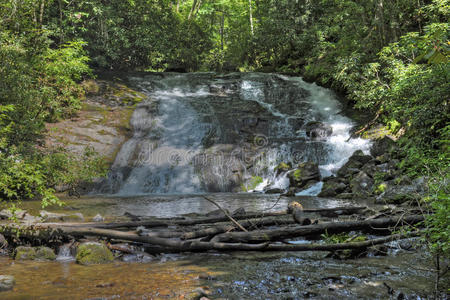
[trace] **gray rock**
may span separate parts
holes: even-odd
[[[410,185],[388,185],[385,191],[379,195],[376,199],[376,203],[383,204],[381,203],[394,204],[400,204],[410,200],[417,200],[421,198],[426,192],[427,188],[425,182],[420,179],[416,180]]]
[[[363,165],[367,163],[373,159],[373,157],[369,155],[365,155],[362,150],[359,150],[355,151],[349,159],[349,160],[353,161],[357,161],[358,162],[362,164],[360,165]]]
[[[360,171],[350,182],[350,186],[353,194],[357,197],[363,197],[371,195],[374,182],[374,180],[364,172]]]
[[[332,197],[345,191],[347,187],[346,183],[341,182],[337,179],[333,179],[335,180],[329,180],[325,182],[324,183],[322,190],[318,195],[320,197]]]
[[[13,276],[7,275],[0,275],[0,292],[12,290],[15,284],[15,279]]]

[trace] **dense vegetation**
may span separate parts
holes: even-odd
[[[402,169],[414,176],[432,174],[435,189],[430,198],[439,214],[433,221],[435,240],[448,239],[450,202],[448,192],[449,142],[450,138],[449,113],[449,63],[450,47],[448,35],[449,0],[400,0],[394,1],[372,0],[357,1],[347,0],[296,0],[263,1],[259,0],[118,0],[106,1],[84,0],[4,0],[0,5],[0,198],[21,199],[43,196],[44,203],[57,201],[52,192],[54,184],[72,182],[95,175],[77,168],[76,160],[55,149],[49,150],[41,147],[45,123],[72,116],[79,109],[84,92],[78,84],[85,77],[92,76],[92,70],[112,69],[167,70],[191,71],[206,70],[231,71],[272,71],[297,73],[346,94],[356,108],[373,112],[374,123],[385,125],[391,132],[401,134],[403,150],[400,154]]]

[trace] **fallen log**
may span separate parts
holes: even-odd
[[[180,238],[185,240],[208,236],[213,236],[222,233],[234,230],[237,228],[233,225],[218,225],[216,226],[207,228],[189,232],[184,233]],[[271,218],[273,219],[260,219],[248,220],[240,223],[244,228],[250,229],[259,226],[265,226],[286,225],[295,224],[295,221],[291,219],[279,220]]]
[[[175,225],[186,226],[190,226],[202,224],[210,224],[230,221],[228,217],[224,216],[219,217],[207,217],[192,219],[175,219],[153,220],[130,221],[124,222],[120,222],[100,223],[96,222],[80,223],[39,223],[38,226],[43,224],[72,227],[85,227],[109,229],[122,228],[130,228],[142,226],[147,228],[162,227],[166,227]],[[356,213],[367,208],[366,206],[361,206],[359,207],[339,207],[331,208],[309,209],[304,209],[303,212],[306,213],[337,212],[338,215],[347,215]],[[264,212],[250,213],[242,215],[232,216],[236,220],[246,220],[258,218],[273,217],[282,217],[288,215],[287,211],[280,211],[276,212]]]
[[[255,244],[235,242],[231,243],[217,242],[213,241],[207,242],[195,240],[182,241],[180,240],[146,236],[139,236],[137,233],[95,228],[78,228],[68,227],[54,228],[48,227],[46,228],[32,228],[22,229],[21,235],[30,237],[37,236],[42,236],[42,232],[46,234],[47,238],[51,238],[63,236],[72,236],[77,237],[94,236],[116,240],[142,243],[151,245],[155,249],[161,249],[161,251],[174,252],[195,252],[212,250],[223,251],[331,251],[345,249],[350,249],[363,248],[391,241],[396,239],[411,236],[398,234],[383,238],[370,240],[362,242],[354,242],[338,244],[303,244],[299,245],[285,244],[271,244],[267,242]],[[2,227],[2,232],[7,235],[12,233],[16,234],[17,232],[14,227]],[[410,223],[413,219],[409,218]]]
[[[381,228],[385,228],[391,226],[399,226],[419,223],[424,220],[424,216],[420,215],[414,215],[414,216],[383,218],[370,220],[339,222],[329,222],[320,224],[269,230],[261,230],[249,232],[230,232],[217,235],[210,241],[215,242],[232,242],[253,243],[257,243],[304,236],[318,235],[325,233],[335,234],[333,233],[349,232],[355,230],[359,230]]]

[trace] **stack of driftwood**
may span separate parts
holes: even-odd
[[[424,216],[413,210],[405,211],[387,210],[383,212],[376,212],[364,206],[356,207],[344,207],[313,209],[303,209],[299,203],[293,201],[286,211],[249,213],[239,210],[233,214],[222,209],[214,200],[204,197],[218,207],[222,215],[210,217],[139,220],[126,222],[104,223],[41,223],[23,227],[19,230],[21,238],[46,241],[61,239],[70,240],[81,239],[85,237],[96,237],[109,240],[110,244],[128,242],[144,245],[147,252],[155,253],[196,252],[212,250],[223,251],[329,251],[345,249],[360,249],[402,238],[417,235],[418,231],[410,231],[406,234],[392,234],[393,230],[398,230],[401,226],[418,224],[424,220]],[[308,243],[294,243],[299,239],[316,239],[323,234],[328,235],[355,231],[360,231],[374,233],[379,237],[362,241],[327,244],[322,242]],[[17,235],[17,225],[10,225],[1,227],[3,235]]]

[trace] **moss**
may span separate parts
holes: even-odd
[[[286,171],[292,168],[292,166],[291,165],[287,163],[281,162],[281,163],[277,165],[279,166],[276,166],[274,170],[279,170]]]
[[[16,248],[15,256],[15,260],[32,260],[36,258],[36,249],[32,247],[30,247],[20,246]]]
[[[247,186],[243,185],[241,187],[244,192],[249,192],[247,191],[253,190],[260,184],[263,182],[263,178],[259,176],[253,176],[250,180],[248,184],[246,185]]]
[[[302,173],[301,169],[296,169],[293,174],[294,178],[296,181],[300,181],[301,179]]]
[[[80,264],[84,265],[99,264],[107,263],[113,261],[114,257],[110,250],[104,244],[91,242],[92,243],[85,243],[79,246],[77,250],[76,261]]]
[[[56,256],[53,250],[47,247],[38,247],[36,250],[36,257],[34,257],[38,260],[55,260],[56,258]]]
[[[380,183],[382,184],[377,185],[374,192],[378,195],[384,192],[385,192],[385,191],[387,187],[388,186],[384,183]]]

